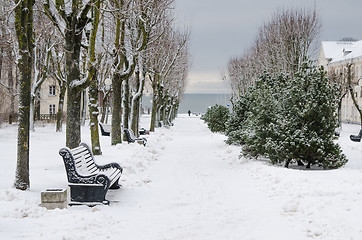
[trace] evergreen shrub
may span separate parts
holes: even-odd
[[[238,100],[233,101],[233,110],[230,114],[229,118],[226,123],[225,135],[229,138],[226,141],[227,144],[241,145],[244,144],[243,136],[242,132],[244,124],[244,122],[247,118],[247,114],[250,109],[252,105],[254,100],[253,95],[253,88],[249,88],[245,95],[241,96]]]
[[[228,123],[226,131],[229,135],[229,141],[243,144],[243,155],[255,157],[261,156],[269,158],[272,164],[283,163],[288,166],[290,162],[305,163],[308,169],[312,164],[325,168],[331,169],[343,166],[347,161],[339,146],[332,141],[335,129],[338,125],[336,113],[338,94],[336,86],[330,83],[322,68],[318,69],[309,62],[303,64],[301,70],[290,78],[281,74],[275,77],[265,73],[259,78],[249,96],[250,101],[247,108],[243,108],[245,100],[241,99],[234,107],[236,117],[232,115]],[[241,114],[236,112],[241,109]]]
[[[220,105],[216,105],[211,107],[207,109],[207,112],[200,118],[205,121],[208,126],[209,129],[213,132],[224,132],[226,127],[225,126],[227,119],[228,121],[229,115],[229,110],[227,107]]]

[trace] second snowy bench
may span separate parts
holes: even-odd
[[[358,135],[350,135],[350,139],[355,142],[360,142],[362,137],[362,129],[361,129]]]
[[[137,143],[142,144],[145,146],[147,142],[147,139],[145,138],[138,138],[136,137],[131,129],[124,129],[124,130],[127,140],[128,143],[132,143],[137,142]]]
[[[103,136],[110,136],[111,130],[111,125],[104,124],[100,122],[99,123],[99,127],[100,125],[101,132]]]

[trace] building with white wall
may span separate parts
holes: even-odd
[[[345,94],[342,100],[342,110],[341,108],[342,121],[352,123],[361,123],[360,116],[352,100],[352,97],[349,91],[347,91],[347,66],[351,65],[351,73],[350,73],[352,80],[353,93],[360,107],[362,108],[362,92],[361,88],[362,84],[362,41],[352,42],[330,41],[323,41],[320,49],[318,61],[318,65],[323,66],[329,75],[335,74],[333,75],[339,78],[344,89],[343,93]]]

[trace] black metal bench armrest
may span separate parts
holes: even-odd
[[[122,174],[123,170],[123,169],[118,163],[112,162],[113,163],[109,163],[104,165],[97,165],[99,168],[100,169],[116,168],[120,170]]]
[[[110,180],[106,175],[102,174],[98,174],[96,177],[96,183],[101,184],[104,186],[104,189],[108,189],[110,186]]]

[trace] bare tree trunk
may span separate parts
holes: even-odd
[[[107,93],[103,95],[103,98],[102,113],[100,122],[105,123],[106,116],[108,113],[108,91]]]
[[[36,94],[37,96],[35,101],[34,112],[34,121],[36,121],[40,120],[40,95],[39,90]]]
[[[152,104],[151,118],[150,127],[150,131],[153,132],[155,131],[156,123],[158,103],[158,98],[157,87],[155,86],[153,86]],[[155,83],[152,85],[156,85]]]
[[[82,98],[81,103],[81,126],[85,126],[86,117],[87,107],[87,101],[88,103],[87,96],[87,91],[84,89],[81,94],[81,100]]]
[[[127,78],[123,80],[123,127],[128,129],[129,127],[130,108],[129,104],[130,94],[129,78]]]
[[[8,54],[9,60],[8,79],[8,85],[10,93],[10,99],[11,97],[10,104],[9,120],[9,124],[12,124],[15,116],[15,90],[13,72],[13,56],[10,49],[9,48]]]
[[[100,11],[100,1],[97,1],[92,9],[93,20],[92,23],[93,26],[90,37],[89,50],[88,55],[89,53],[89,67],[88,65],[90,82],[89,91],[90,99],[89,104],[90,126],[92,149],[93,154],[98,155],[102,154],[99,137],[98,122],[98,117],[99,113],[98,106],[98,82],[97,73],[98,75],[97,69],[95,65],[96,60],[95,55],[95,51],[96,37],[98,28]]]
[[[160,88],[159,84],[160,80],[160,76],[156,74],[157,75],[153,76],[152,83],[152,89],[153,93],[152,98],[152,109],[151,114],[150,131],[154,133],[155,129],[158,119],[159,115],[160,101]]]
[[[0,79],[2,79],[3,64],[3,57],[4,49],[1,45],[0,50]],[[4,31],[3,27],[1,30]]]
[[[112,121],[111,144],[114,145],[119,144],[117,143],[122,143],[122,131],[121,127],[122,115],[122,82],[120,78],[119,74],[116,74],[113,79],[112,82],[113,95],[112,102],[113,107],[112,108]]]
[[[81,35],[77,33],[80,29],[76,29],[73,22],[73,24],[68,24],[67,28],[65,32],[65,50],[66,68],[67,90],[67,107],[66,130],[66,146],[72,149],[73,148],[78,147],[81,141],[81,121],[80,117],[81,111],[81,98],[83,90],[80,86],[73,85],[73,81],[80,79],[80,59]]]
[[[152,108],[151,115],[150,130],[152,132],[156,131],[155,130],[157,110],[157,106],[156,104],[155,97],[153,97]]]
[[[35,104],[35,95],[29,94],[31,95],[30,98],[30,109],[29,113],[30,127],[30,131],[34,132],[35,130],[34,122],[35,122],[34,116],[35,108],[34,110]]]
[[[137,138],[139,135],[139,124],[138,120],[139,112],[139,99],[135,99],[133,100],[132,101],[134,105],[130,108],[132,109],[131,114],[131,122],[130,127],[134,133]]]
[[[66,146],[70,148],[73,148],[78,147],[81,141],[81,128],[80,117],[81,111],[80,107],[81,97],[81,92],[76,89],[72,88],[68,88],[67,101],[67,108],[66,129]]]
[[[144,85],[145,78],[145,74],[142,70],[143,68],[141,67],[141,71],[137,71],[135,72],[136,86],[137,91],[135,95],[132,97],[131,114],[131,128],[137,137],[138,135],[139,137],[139,124],[140,106]]]
[[[357,110],[360,116],[360,123],[362,129],[362,110],[358,103],[358,100],[357,100],[355,95],[353,86],[352,81],[352,74],[351,70],[352,64],[348,64],[347,67],[347,74],[348,88],[351,95],[351,96],[353,103]]]
[[[107,105],[105,118],[104,123],[107,124],[108,122],[108,120],[110,109],[112,106],[111,107],[111,103],[108,96],[107,99]]]
[[[94,155],[100,155],[102,154],[99,137],[98,122],[98,116],[99,112],[98,107],[98,89],[97,72],[94,66],[92,66],[90,70],[90,74],[91,84],[89,87],[89,93],[90,99],[89,103],[90,125],[91,138],[92,146],[92,151]]]
[[[116,50],[114,58],[114,73],[112,77],[112,119],[111,124],[112,128],[111,133],[111,145],[115,145],[122,142],[122,129],[121,125],[122,121],[122,87],[121,68],[124,65],[120,63],[121,59],[119,59],[119,53],[117,52],[121,46],[122,41],[124,41],[124,37],[125,31],[123,21],[122,24],[120,18],[116,18],[116,24],[115,43],[114,43]],[[122,1],[118,2],[116,1],[114,2],[119,10],[123,5]]]
[[[339,98],[338,103],[338,107],[337,111],[338,117],[338,126],[341,127],[342,125],[342,101],[345,96],[347,92],[346,92]]]
[[[79,60],[80,52],[80,39],[75,41],[76,36],[72,36],[75,34],[75,29],[72,31],[67,31],[65,50],[66,48],[66,55],[67,95],[67,108],[66,131],[66,146],[70,148],[78,147],[81,141],[81,124],[80,120],[81,108],[81,99],[82,91],[76,86],[71,85],[73,80],[80,78]]]
[[[15,1],[17,5],[15,9],[15,25],[19,46],[19,53],[20,59],[19,59],[20,81],[19,110],[18,131],[17,166],[14,186],[18,189],[25,190],[30,187],[29,170],[29,126],[30,100],[32,65],[33,41],[32,37],[33,31],[33,10],[34,0],[21,0],[21,2]]]
[[[58,104],[58,109],[56,118],[57,118],[56,128],[56,132],[62,132],[63,117],[64,101],[65,97],[66,89],[65,83],[61,80],[59,81],[58,81],[60,89]]]

